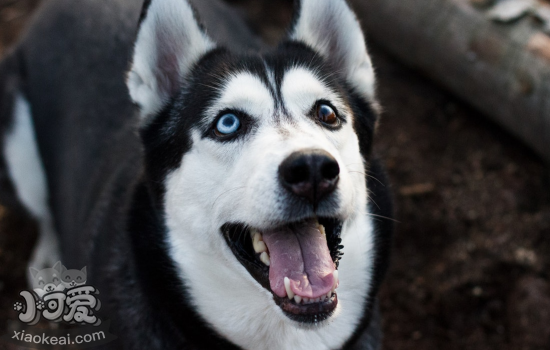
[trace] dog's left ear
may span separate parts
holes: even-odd
[[[59,260],[52,268],[53,269],[60,273],[61,273],[62,269],[62,264]]]
[[[145,2],[143,13],[135,45],[131,69],[128,74],[127,83],[131,97],[139,106],[141,110],[142,125],[148,123],[153,115],[159,112],[178,90],[183,79],[200,57],[213,48],[214,44],[199,25],[192,8],[187,0],[151,0]]]
[[[307,44],[324,57],[362,96],[370,100],[374,99],[375,79],[374,72],[371,61],[367,51],[365,40],[361,27],[355,15],[345,0],[299,0],[295,24],[290,35],[290,39]]]

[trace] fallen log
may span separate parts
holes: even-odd
[[[550,36],[543,32],[544,24],[535,22],[533,18],[523,18],[511,23],[497,23],[489,18],[487,12],[473,6],[466,0],[351,0],[352,4],[358,14],[368,36],[409,65],[419,69],[460,97],[467,101],[522,140],[550,163]]]

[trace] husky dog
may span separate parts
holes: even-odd
[[[4,203],[15,203],[39,221],[41,231],[30,266],[49,266],[60,258],[71,266],[87,266],[87,283],[101,290],[104,318],[109,318],[118,341],[110,344],[113,349],[376,349],[380,348],[380,319],[376,297],[388,264],[391,235],[391,205],[381,165],[371,152],[377,117],[374,73],[359,23],[345,0],[297,0],[296,15],[287,37],[275,48],[265,47],[230,7],[215,0],[46,0],[25,35],[0,66],[0,118],[2,137],[1,165],[10,182],[2,194]]]

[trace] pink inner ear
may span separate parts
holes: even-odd
[[[159,90],[167,96],[173,96],[177,91],[179,84],[180,77],[179,76],[179,72],[178,55],[182,53],[177,51],[176,45],[172,41],[177,42],[178,38],[171,38],[170,34],[157,28],[156,33],[156,37],[158,45],[155,74]]]

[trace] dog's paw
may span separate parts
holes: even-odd
[[[42,310],[46,307],[45,306],[44,302],[40,300],[41,301],[37,301],[36,303],[36,307],[38,310]]]
[[[17,311],[21,311],[23,310],[23,306],[21,302],[18,302],[14,303],[14,310]]]

